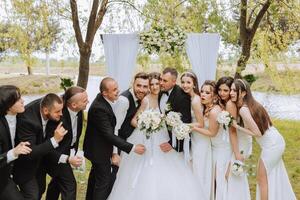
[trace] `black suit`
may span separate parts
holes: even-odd
[[[181,118],[184,123],[191,123],[191,101],[190,96],[183,91],[178,85],[175,85],[172,90],[168,97],[167,104],[169,104],[171,108],[171,110],[167,110],[166,114],[171,111],[178,112],[182,114]],[[179,141],[180,140],[176,140],[176,145],[175,150],[179,151],[177,152],[182,152],[183,150],[183,140]],[[169,131],[170,140],[169,142],[172,146],[172,133],[173,132]],[[162,93],[161,92],[159,95],[159,103],[162,95]]]
[[[11,178],[13,166],[14,162],[7,163],[7,152],[13,148],[11,137],[11,136],[7,120],[6,120],[5,116],[1,116],[3,117],[0,117],[0,179],[1,177],[0,184],[0,199],[3,200],[18,200],[23,199],[23,198],[18,189],[16,185]]]
[[[42,162],[42,158],[54,148],[50,140],[45,138],[43,131],[42,121],[41,117],[40,106],[41,99],[37,99],[29,104],[25,108],[25,112],[19,115],[17,119],[17,125],[16,134],[17,142],[28,141],[32,150],[31,154],[21,156],[15,161],[14,170],[14,180],[19,186],[24,197],[31,200],[40,199],[45,189],[45,181],[46,175],[44,166]],[[49,130],[47,125],[45,133]]]
[[[76,141],[72,146],[73,132],[71,118],[70,113],[68,109],[66,105],[63,109],[63,115],[62,120],[64,128],[69,132],[64,136],[63,140],[59,143],[59,147],[52,151],[45,157],[44,162],[46,164],[48,173],[52,178],[48,186],[47,192],[46,199],[50,200],[54,200],[58,199],[60,191],[62,195],[62,200],[69,199],[67,200],[76,199],[76,180],[73,173],[72,168],[69,163],[60,163],[58,164],[60,156],[63,154],[69,156],[72,148],[76,151],[78,150],[78,145],[82,130],[83,118],[83,111],[78,112],[77,116],[77,130]],[[56,128],[59,122],[54,122],[50,122],[53,130]],[[53,137],[53,132],[51,131],[48,137]]]
[[[106,200],[112,188],[111,179],[111,158],[113,151],[113,146],[116,146],[120,149],[128,153],[130,152],[133,147],[133,145],[127,142],[120,137],[114,134],[114,130],[116,123],[116,119],[111,106],[104,98],[101,94],[98,94],[88,111],[88,120],[84,143],[83,147],[86,158],[92,162],[92,168],[89,177],[86,200]]]

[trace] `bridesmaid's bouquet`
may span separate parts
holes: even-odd
[[[221,124],[226,131],[227,127],[230,127],[234,119],[230,114],[228,111],[222,111],[222,112],[218,114],[217,118],[218,124],[219,122],[220,126]]]
[[[138,115],[137,121],[138,125],[137,125],[140,130],[144,131],[145,134],[147,139],[149,139],[152,134],[158,131],[162,127],[164,123],[163,116],[159,111],[151,110],[146,110],[144,111]]]
[[[174,127],[173,128],[173,132],[178,140],[183,140],[187,138],[189,138],[189,134],[191,131],[191,129],[189,125],[184,123],[182,123]]]
[[[232,163],[231,171],[232,173],[233,174],[237,176],[241,176],[244,175],[244,163],[242,161],[236,160]]]
[[[183,123],[181,119],[181,114],[177,112],[171,111],[166,115],[165,119],[166,123],[168,126],[173,128]]]

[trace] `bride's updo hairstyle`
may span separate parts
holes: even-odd
[[[200,96],[200,92],[198,83],[198,79],[195,73],[191,71],[186,71],[188,72],[184,72],[181,76],[180,79],[181,81],[183,77],[188,77],[192,79],[193,81],[194,87],[193,89],[196,94]]]
[[[152,72],[148,74],[149,81],[149,85],[151,83],[152,79],[155,79],[160,80],[160,78],[161,74],[157,72]]]
[[[242,92],[246,92],[246,95],[242,98],[243,102],[242,104],[247,106],[250,111],[252,117],[257,125],[259,129],[262,134],[270,127],[268,126],[272,126],[272,122],[267,112],[263,106],[255,100],[250,89],[250,85],[245,80],[239,79],[235,79],[233,83],[235,86],[237,94],[237,102]]]

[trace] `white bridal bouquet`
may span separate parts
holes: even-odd
[[[231,170],[232,174],[233,174],[237,176],[241,176],[243,175],[245,171],[244,170],[244,164],[243,162],[239,160],[235,160],[232,164]]]
[[[191,130],[190,126],[184,123],[182,123],[174,127],[173,128],[173,132],[178,140],[183,140],[187,138],[189,138],[189,134],[191,131]]]
[[[171,127],[175,127],[183,123],[181,119],[181,114],[177,112],[171,111],[166,115],[165,119],[167,124],[167,125]]]
[[[222,125],[225,130],[230,126],[231,126],[232,123],[234,118],[232,117],[228,111],[222,111],[222,112],[218,114],[217,119],[218,123]]]
[[[149,139],[151,135],[152,134],[158,131],[163,125],[163,116],[159,111],[151,110],[146,110],[144,111],[138,115],[138,125],[137,125],[140,130],[144,130],[147,139]]]

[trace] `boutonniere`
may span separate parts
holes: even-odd
[[[172,108],[170,103],[167,103],[166,105],[165,112],[168,112],[172,110]]]

